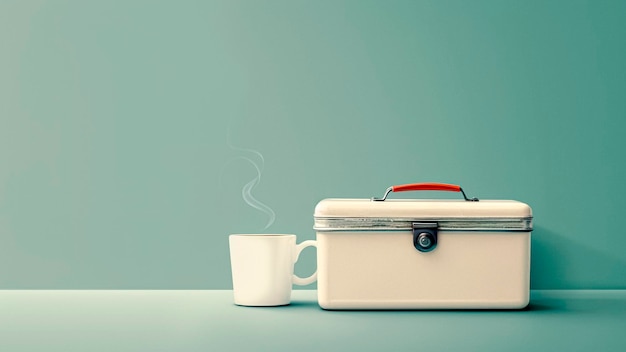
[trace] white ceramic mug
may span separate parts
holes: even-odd
[[[317,271],[307,278],[301,278],[293,274],[294,265],[303,249],[310,246],[316,246],[316,241],[308,240],[296,245],[296,236],[291,234],[235,234],[229,236],[230,254],[234,297],[234,304],[248,306],[276,306],[290,304],[292,285],[305,285],[315,282],[317,278]]]

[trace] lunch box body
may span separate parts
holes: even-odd
[[[445,184],[422,183],[390,187],[383,198],[361,199],[325,199],[317,204],[314,215],[318,252],[318,302],[323,309],[518,309],[527,306],[529,301],[531,232],[532,228],[532,211],[528,205],[518,201],[468,198],[459,186]],[[387,199],[388,193],[408,190],[442,190],[462,192],[464,199]]]

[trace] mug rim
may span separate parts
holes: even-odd
[[[273,238],[271,237],[277,238],[284,237],[297,236],[294,234],[255,234],[249,233],[251,234],[230,234],[229,237],[264,237]]]

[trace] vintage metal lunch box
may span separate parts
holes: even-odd
[[[526,203],[510,200],[486,200],[467,197],[460,186],[437,183],[417,183],[390,187],[382,198],[362,199],[324,199],[317,204],[314,215],[317,244],[318,278],[318,302],[323,309],[518,309],[526,307],[529,302],[530,270],[530,249],[532,225],[532,210]],[[464,199],[427,200],[423,199],[387,199],[389,192],[432,190],[461,192]]]

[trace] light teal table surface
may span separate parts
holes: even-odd
[[[0,351],[403,351],[626,351],[626,291],[533,291],[530,308],[521,311],[324,311],[316,305],[316,291],[294,291],[291,306],[268,308],[239,307],[232,304],[232,291],[170,290],[114,290],[32,291],[0,291]]]

